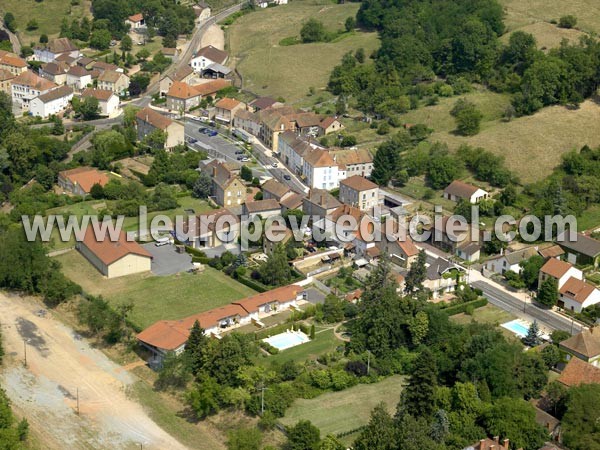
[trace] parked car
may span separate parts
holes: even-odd
[[[189,138],[188,141],[191,144],[197,143],[198,141],[197,139],[193,138]]]
[[[241,160],[243,162],[248,162],[251,160],[247,157],[243,156]]]
[[[217,136],[218,132],[213,130],[208,130],[206,134],[208,134],[208,136],[212,137]]]
[[[198,130],[198,132],[205,134],[203,133],[205,133],[207,129],[203,127],[200,127]]]
[[[239,155],[243,155],[245,152],[243,150],[239,150],[234,152],[236,153],[234,154]]]
[[[240,161],[242,161],[244,158],[244,156],[237,156],[237,160]]]
[[[278,167],[278,163],[276,162],[274,162],[270,165],[274,168],[277,168]]]
[[[285,174],[283,178],[286,180],[291,180],[291,176],[287,174]]]

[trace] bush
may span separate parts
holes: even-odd
[[[486,298],[481,298],[476,300],[456,305],[449,306],[441,309],[443,312],[449,316],[451,316],[462,313],[466,313],[469,308],[473,311],[477,308],[485,306],[488,302]]]
[[[577,23],[577,19],[575,16],[571,15],[565,15],[567,16],[563,16],[559,19],[558,26],[558,27],[568,29],[574,28],[575,27]]]

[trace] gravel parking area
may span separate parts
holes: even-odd
[[[149,251],[153,255],[152,268],[152,272],[156,275],[163,276],[170,275],[185,271],[193,267],[191,255],[184,253],[177,253],[175,250],[175,246],[170,244],[161,246],[156,246],[155,243],[149,243],[144,245],[145,249]]]

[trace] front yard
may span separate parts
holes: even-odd
[[[74,250],[54,258],[62,263],[62,269],[66,276],[81,285],[85,292],[94,295],[101,295],[113,305],[117,305],[130,302],[134,305],[129,319],[138,327],[144,328],[159,320],[168,320],[179,319],[217,307],[228,304],[233,301],[255,294],[253,290],[230,278],[221,272],[207,266],[202,273],[195,274],[183,273],[167,276],[155,276],[149,273],[131,275],[112,279],[105,279],[78,251]]]

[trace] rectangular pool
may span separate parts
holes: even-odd
[[[288,331],[263,339],[263,341],[267,343],[281,351],[310,341],[309,337],[301,331]]]
[[[518,319],[505,323],[501,325],[503,328],[507,329],[512,332],[519,337],[524,338],[528,333],[530,325],[523,321]]]

